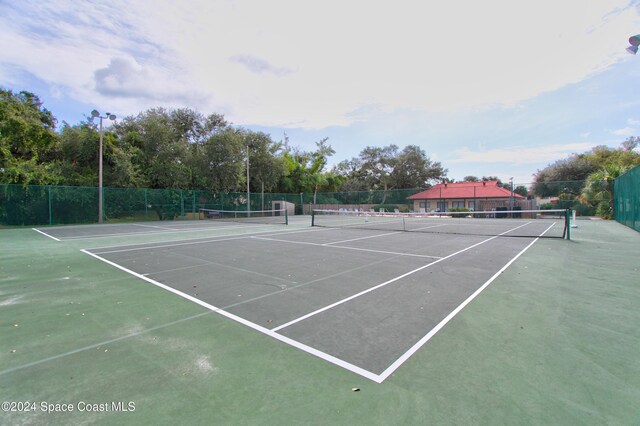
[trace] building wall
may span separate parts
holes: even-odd
[[[414,200],[413,207],[413,211],[418,212],[424,211],[428,212],[435,211],[449,211],[454,208],[464,208],[477,211],[490,211],[494,210],[498,207],[510,207],[511,200],[508,198],[477,199],[449,199],[439,200],[435,199],[429,200]],[[517,206],[525,210],[531,210],[536,208],[533,201],[529,200],[525,200],[513,199],[513,206]]]
[[[441,211],[448,211],[454,208],[465,208],[476,211],[475,204],[478,200],[460,199],[452,199],[446,200],[414,200],[413,210],[417,212],[423,211],[429,212],[438,210]]]

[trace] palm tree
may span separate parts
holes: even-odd
[[[625,172],[628,168],[618,165],[608,165],[592,173],[588,176],[583,189],[579,198],[581,203],[592,206],[596,208],[596,214],[604,219],[611,219],[613,216],[613,192],[614,180]]]

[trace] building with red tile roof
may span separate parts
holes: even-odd
[[[519,194],[513,193],[508,189],[498,186],[498,180],[493,181],[450,183],[438,184],[431,188],[408,197],[413,203],[413,211],[446,211],[463,208],[471,210],[493,210],[498,207],[512,207],[517,206],[519,201],[527,199]]]

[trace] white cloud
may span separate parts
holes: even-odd
[[[202,103],[200,97],[195,91],[181,85],[180,81],[172,78],[163,70],[156,67],[142,66],[133,58],[127,57],[113,58],[106,67],[94,71],[95,89],[98,94],[111,98],[133,99],[138,102],[163,103],[170,102],[178,106],[193,103]]]
[[[552,162],[567,157],[572,154],[585,152],[592,148],[594,144],[588,143],[573,143],[569,144],[555,144],[543,146],[529,147],[525,147],[519,146],[493,149],[487,150],[473,151],[467,148],[454,151],[452,156],[446,160],[446,164],[467,163],[505,163],[515,165],[535,164],[539,163]]]
[[[616,135],[623,136],[630,136],[635,135],[636,131],[636,128],[627,126],[623,128],[615,130],[612,133]]]
[[[636,126],[640,125],[640,120],[635,119],[631,118],[630,117],[627,121],[628,124],[632,126]]]
[[[65,89],[77,100],[94,99],[115,104],[126,113],[134,113],[162,102],[167,106],[184,105],[227,114],[234,122],[270,125],[293,125],[308,128],[342,125],[370,118],[369,109],[389,111],[400,108],[422,111],[458,111],[499,105],[509,106],[586,78],[629,56],[619,44],[628,38],[628,29],[640,26],[639,12],[625,0],[581,0],[522,2],[499,0],[450,2],[401,0],[394,2],[371,0],[301,2],[296,0],[252,1],[213,1],[209,0],[136,2],[117,0],[78,7],[77,2],[52,0],[46,3],[27,1],[3,6],[4,17],[0,18],[0,75],[9,77],[13,69],[20,68],[49,83]]]
[[[292,70],[282,67],[277,67],[271,64],[267,61],[261,58],[251,55],[235,55],[229,58],[230,61],[235,62],[243,66],[250,71],[259,74],[271,74],[282,77],[293,72]]]

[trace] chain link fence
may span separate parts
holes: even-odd
[[[640,231],[640,166],[639,165],[617,178],[614,182],[614,195],[613,200],[614,216],[615,220],[637,231]]]
[[[334,209],[345,208],[378,209],[409,211],[415,206],[406,198],[424,189],[379,190],[289,194],[283,193],[260,193],[232,192],[218,192],[202,190],[159,189],[139,188],[103,188],[104,222],[109,223],[137,221],[196,219],[201,208],[246,211],[249,207],[252,211],[273,209],[273,202],[284,201],[295,204],[295,214],[309,214],[312,207],[323,206]],[[98,223],[98,187],[49,186],[0,184],[0,226],[23,226]],[[573,208],[581,215],[587,216],[595,213],[593,208],[580,203],[579,196],[584,182],[546,182],[548,192],[557,194],[552,198],[531,200],[531,208]]]
[[[296,194],[274,193],[255,193],[237,192],[218,192],[202,190],[160,189],[137,188],[103,188],[103,199],[104,221],[110,223],[128,221],[196,219],[201,208],[212,209],[246,211],[249,207],[252,211],[273,209],[273,202],[284,201],[294,204],[296,214],[307,214],[309,206],[315,203],[338,205],[345,204],[380,204],[407,205],[406,197],[420,190],[359,191],[328,193],[304,193]],[[98,223],[98,187],[49,186],[0,184],[0,226],[21,226]]]

